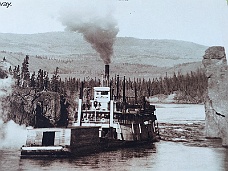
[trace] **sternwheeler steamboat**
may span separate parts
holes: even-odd
[[[144,102],[140,104],[130,103],[126,100],[125,93],[125,85],[123,85],[123,93],[122,97],[114,96],[112,89],[109,85],[109,65],[105,65],[105,76],[102,87],[93,87],[93,99],[87,100],[83,99],[83,83],[82,83],[75,121],[71,123],[66,127],[38,128],[34,128],[28,129],[27,140],[25,145],[21,147],[21,156],[38,156],[42,155],[55,156],[65,155],[63,156],[74,155],[79,155],[123,147],[128,147],[134,145],[138,145],[148,143],[152,143],[159,140],[159,134],[156,116],[155,113],[155,106],[150,104],[144,100]]]

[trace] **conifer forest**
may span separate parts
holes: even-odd
[[[62,79],[59,75],[58,68],[57,66],[53,74],[51,75],[47,72],[41,69],[36,72],[30,73],[29,68],[29,57],[27,54],[21,66],[9,67],[9,74],[13,77],[14,83],[12,93],[4,99],[5,112],[5,120],[9,120],[12,119],[19,124],[34,125],[34,116],[36,106],[38,102],[42,102],[44,113],[47,117],[51,117],[54,112],[53,123],[57,123],[60,119],[63,112],[71,120],[74,119],[77,109],[77,99],[79,98],[80,90],[83,90],[84,99],[93,99],[93,94],[92,87],[101,86],[103,80],[100,78],[89,78],[85,76],[84,80],[76,77],[78,76]],[[145,79],[137,78],[131,79],[121,75],[110,78],[109,85],[110,86],[113,98],[121,99],[124,93],[126,97],[126,102],[135,104],[140,103],[143,97],[151,97],[157,95],[166,95],[175,94],[175,100],[180,103],[202,103],[204,99],[204,94],[207,88],[207,77],[202,69],[199,69],[195,72],[188,73],[184,75],[180,73],[173,73],[173,76],[169,77],[168,76],[150,79]],[[64,105],[66,106],[67,102],[67,111],[64,112]],[[3,77],[5,73],[1,71],[0,76]],[[125,86],[125,91],[122,90]],[[50,103],[54,103],[51,106]]]

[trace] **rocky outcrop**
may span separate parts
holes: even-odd
[[[4,79],[0,79],[0,118],[5,122],[12,120],[16,123],[20,125],[33,126],[37,123],[38,107],[38,105],[40,110],[39,114],[42,115],[43,120],[49,120],[48,122],[53,125],[56,125],[60,118],[60,96],[58,93],[49,91],[35,92],[35,90],[30,88],[23,88],[15,86],[12,88],[11,84],[15,81],[10,77]]]
[[[206,95],[205,101],[206,123],[205,127],[206,131],[206,136],[212,138],[222,138],[222,142],[223,146],[228,146],[228,73],[227,69],[228,69],[225,51],[224,47],[217,46],[208,48],[205,52],[205,55],[203,56],[203,60],[202,62],[204,66],[206,71],[206,75],[208,79],[208,89]]]

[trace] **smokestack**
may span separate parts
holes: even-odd
[[[105,66],[105,81],[106,85],[104,86],[109,86],[109,65],[107,63]]]
[[[118,101],[120,96],[119,93],[119,75],[117,75],[117,99]]]
[[[83,95],[84,83],[85,82],[81,81],[80,94],[79,99],[83,99]]]

